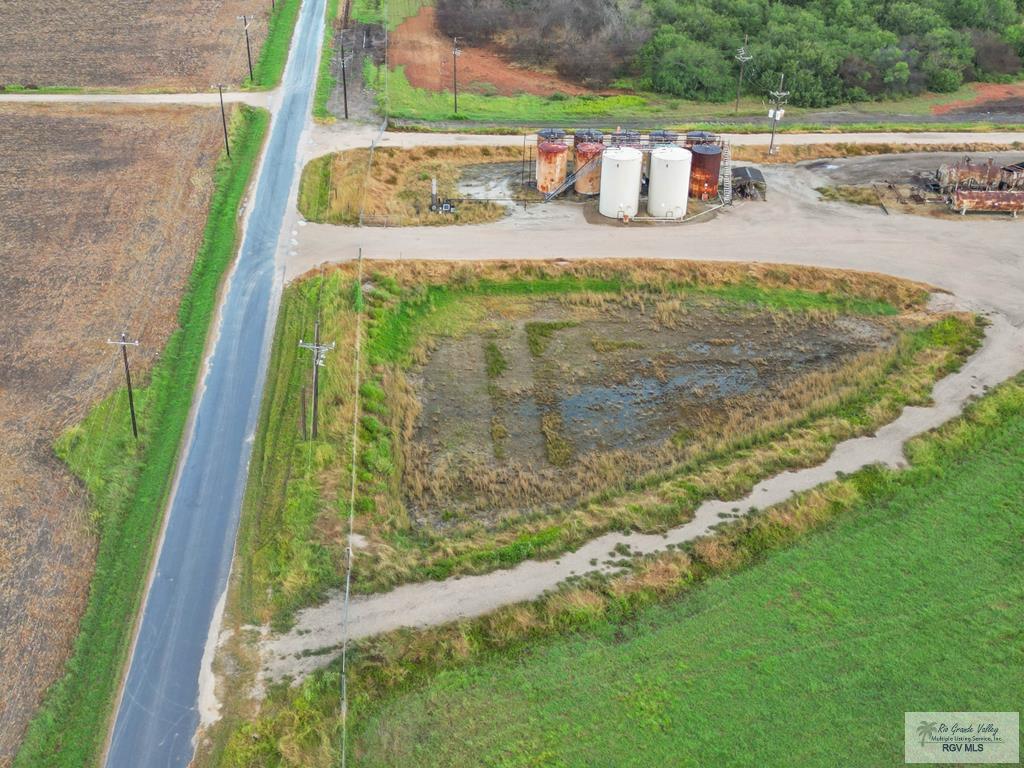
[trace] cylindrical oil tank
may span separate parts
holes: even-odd
[[[538,191],[545,194],[552,192],[565,181],[567,175],[568,155],[568,146],[562,143],[548,142],[543,142],[538,145],[536,169],[537,187]]]
[[[546,128],[536,131],[540,141],[557,142],[563,140],[566,134],[564,130],[557,128]]]
[[[605,148],[603,144],[595,142],[583,142],[576,147],[576,178],[574,188],[576,193],[583,195],[595,195],[599,193],[601,182],[601,163],[600,158]]]
[[[652,217],[668,219],[682,219],[686,214],[688,198],[692,156],[689,150],[676,146],[663,146],[651,150],[649,193],[647,207],[648,212]]]
[[[604,136],[601,131],[596,129],[584,128],[575,131],[573,143],[574,149],[583,143],[603,143]]]
[[[635,217],[638,209],[641,180],[642,154],[640,150],[632,147],[610,147],[603,153],[600,183],[599,211],[601,215],[612,218]]]
[[[686,136],[685,143],[687,147],[703,144],[713,143],[715,139],[715,135],[706,131],[689,131]]]
[[[666,130],[657,130],[649,132],[649,140],[652,147],[667,146],[675,144],[678,139],[678,133]]]
[[[697,144],[692,147],[692,165],[690,177],[690,196],[705,200],[718,196],[719,179],[722,159],[722,148],[714,144]]]
[[[633,130],[627,130],[623,131],[617,131],[609,135],[609,144],[613,147],[632,147],[639,148],[641,139],[639,131]]]

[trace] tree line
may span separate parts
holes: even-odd
[[[734,53],[748,36],[750,92],[763,93],[784,72],[793,105],[812,107],[931,91],[952,92],[968,81],[1003,79],[1020,73],[1024,51],[1024,0],[544,0],[437,0],[437,20],[443,33],[464,37],[470,44],[493,44],[527,65],[553,66],[560,74],[590,85],[605,85],[619,77],[630,77],[642,88],[693,99],[723,101],[735,96],[737,66]]]

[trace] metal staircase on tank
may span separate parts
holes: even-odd
[[[733,182],[732,171],[731,150],[730,143],[726,140],[722,140],[722,158],[720,182],[721,196],[723,204],[730,205],[733,199]]]
[[[562,194],[574,184],[580,174],[594,166],[600,164],[601,156],[598,155],[566,177],[566,178],[560,185],[550,192],[545,194],[544,201],[547,202]]]

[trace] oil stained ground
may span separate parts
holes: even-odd
[[[592,495],[629,468],[647,471],[672,460],[672,450],[708,435],[723,419],[738,412],[751,423],[801,375],[836,368],[852,356],[894,343],[896,332],[882,320],[738,310],[704,302],[697,305],[640,306],[608,301],[598,308],[551,300],[523,303],[516,312],[487,315],[468,332],[439,339],[426,363],[409,374],[421,407],[412,440],[406,448],[406,502],[418,521],[442,526],[447,521],[496,518]]]

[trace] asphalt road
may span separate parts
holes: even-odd
[[[305,0],[295,34],[291,54],[252,204],[243,243],[223,301],[219,325],[200,391],[193,425],[168,513],[157,564],[149,589],[105,763],[108,768],[186,767],[194,753],[192,741],[199,719],[198,700],[200,670],[210,624],[227,583],[264,375],[269,335],[277,301],[275,257],[297,166],[299,140],[307,124],[324,22],[325,0]]]

